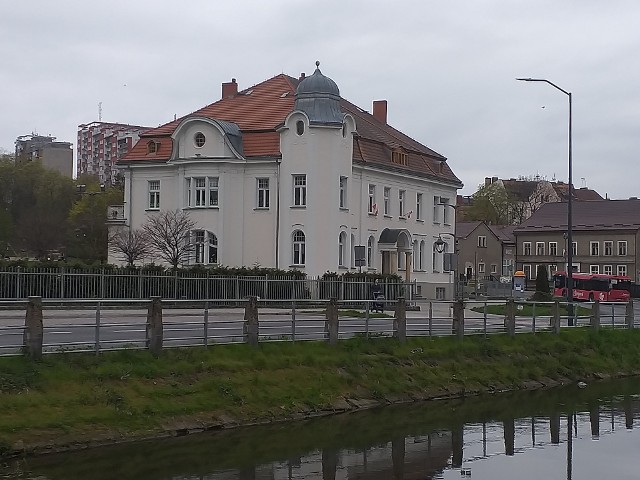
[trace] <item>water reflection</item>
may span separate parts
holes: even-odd
[[[243,429],[46,456],[12,463],[1,470],[0,477],[56,480],[73,478],[96,479],[139,479],[281,480],[304,479],[343,480],[485,478],[516,478],[520,480],[564,477],[568,479],[637,478],[634,452],[625,450],[640,443],[640,431],[633,429],[634,421],[640,414],[640,379],[591,384],[583,390],[573,387],[537,392],[526,392],[385,408],[373,411],[293,423]]]

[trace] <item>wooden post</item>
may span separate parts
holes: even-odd
[[[635,319],[634,314],[634,310],[633,301],[631,298],[628,303],[627,301],[625,313],[625,320],[626,326],[629,330],[634,328],[634,321]]]
[[[465,323],[464,314],[464,304],[463,300],[456,300],[453,305],[453,334],[457,336],[461,341],[464,337],[464,321]]]
[[[592,309],[590,317],[590,326],[594,331],[598,331],[600,327],[601,323],[601,319],[600,304],[599,300],[595,300],[592,306]]]
[[[556,300],[552,308],[552,312],[551,323],[553,333],[559,334],[560,330],[560,307],[559,302],[560,301]]]
[[[23,335],[23,347],[25,355],[32,359],[37,360],[41,359],[42,355],[43,337],[43,321],[41,297],[37,296],[29,296],[28,301],[25,318],[25,325]]]
[[[515,322],[516,314],[515,316],[516,308],[515,302],[513,298],[512,298],[507,301],[505,312],[505,318],[504,322],[507,333],[510,337],[515,335]]]
[[[398,339],[402,343],[406,343],[406,302],[403,297],[399,297],[397,301],[393,323],[394,337]]]
[[[339,322],[337,301],[336,298],[331,298],[326,308],[326,315],[325,330],[328,334],[328,340],[330,345],[336,346],[338,342],[338,338]]]
[[[147,322],[147,342],[149,351],[156,357],[160,355],[163,345],[163,333],[162,310],[162,304],[161,297],[155,296],[150,298],[150,303],[148,307]]]
[[[258,346],[259,328],[259,323],[257,303],[257,296],[250,296],[246,305],[245,306],[244,320],[245,320],[244,328],[245,338],[245,342],[253,346]]]

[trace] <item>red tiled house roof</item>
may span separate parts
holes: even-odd
[[[281,74],[207,106],[183,117],[143,133],[139,141],[124,158],[122,162],[134,162],[145,161],[164,162],[170,160],[173,149],[172,133],[188,117],[203,117],[232,122],[238,125],[242,133],[244,157],[280,157],[280,135],[277,129],[293,109],[298,79]],[[435,178],[462,186],[461,182],[450,169],[444,157],[342,98],[341,105],[343,112],[351,114],[356,121],[357,133],[354,137],[353,162],[409,172],[422,176]],[[407,165],[392,163],[392,153],[399,149],[407,154]],[[155,141],[158,146],[156,153],[147,153],[149,141]]]

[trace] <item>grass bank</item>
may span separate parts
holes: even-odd
[[[416,338],[403,345],[392,339],[378,338],[367,340],[360,338],[342,342],[335,348],[319,342],[267,343],[255,348],[239,345],[167,350],[157,359],[145,352],[127,351],[104,353],[98,357],[88,354],[68,353],[46,356],[40,363],[21,358],[0,358],[0,453],[7,454],[16,450],[45,450],[51,446],[74,446],[79,442],[102,443],[232,425],[300,417],[368,405],[505,389],[531,388],[559,381],[585,379],[594,376],[638,374],[640,369],[640,331],[574,329],[560,334],[520,334],[513,338],[498,334],[489,338],[467,337],[462,343],[453,338]]]
[[[547,303],[517,303],[515,313],[516,317],[521,316],[532,317],[535,313],[536,317],[549,316],[553,315],[553,306]],[[500,315],[504,315],[506,312],[506,304],[487,304],[486,307],[487,314]],[[591,308],[574,304],[574,315],[581,316],[589,316],[592,312]],[[559,312],[560,316],[567,316],[569,312],[567,306],[561,304],[559,307]],[[479,313],[483,313],[485,309],[485,306],[477,306],[470,309],[473,311]]]

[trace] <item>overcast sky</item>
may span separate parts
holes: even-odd
[[[0,1],[0,148],[13,152],[15,137],[33,132],[76,143],[77,125],[98,120],[98,103],[102,103],[102,121],[157,126],[220,99],[221,83],[236,77],[241,90],[283,72],[296,77],[302,72],[312,73],[318,59],[323,73],[336,81],[343,97],[369,111],[373,100],[386,99],[389,103],[389,123],[448,158],[451,168],[466,185],[461,193],[472,194],[487,175],[508,178],[536,175],[566,181],[568,177],[568,97],[547,84],[516,82],[515,77],[544,77],[573,94],[573,175],[575,187],[587,186],[613,199],[640,195],[636,174],[640,143],[640,2],[634,0],[417,0],[410,1],[344,0],[307,1],[273,0],[111,0],[107,3],[72,0]]]

